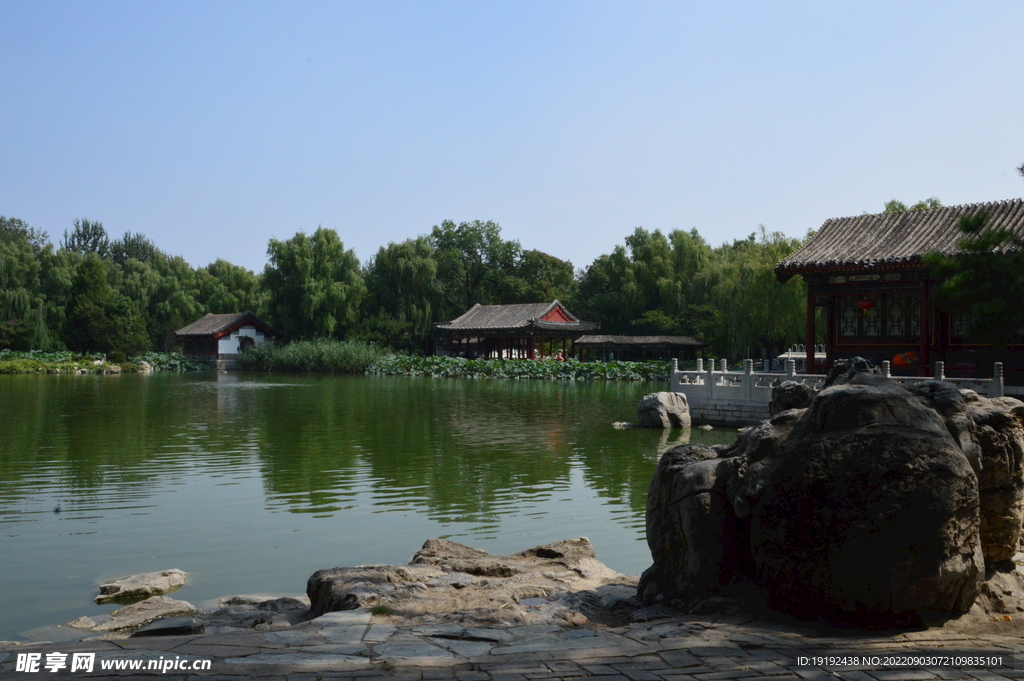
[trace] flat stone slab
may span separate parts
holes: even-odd
[[[145,600],[119,609],[112,613],[112,619],[97,626],[94,631],[106,632],[136,628],[161,618],[173,616],[190,614],[196,610],[190,603],[173,599],[165,596],[154,596]]]
[[[356,625],[352,626],[344,626],[324,627],[319,630],[320,635],[327,641],[331,643],[350,644],[358,643],[362,641],[367,629],[367,625]]]
[[[447,660],[454,659],[454,653],[422,640],[414,638],[398,639],[393,639],[383,644],[376,646],[374,650],[378,657],[387,660],[404,660],[408,661],[421,660]]]
[[[21,632],[18,635],[29,641],[46,641],[57,643],[72,641],[77,641],[89,635],[88,631],[82,629],[61,625],[48,625]]]
[[[317,634],[317,631],[305,628],[297,630],[282,630],[264,634],[263,637],[267,642],[276,643],[298,644],[308,640]]]
[[[372,624],[364,635],[362,640],[367,643],[382,643],[386,641],[398,630],[398,626],[387,624]]]
[[[310,621],[315,625],[336,624],[369,624],[372,617],[371,611],[367,609],[356,609],[353,610],[329,612]]]
[[[368,658],[348,655],[289,653],[262,653],[245,657],[224,659],[223,663],[245,665],[276,666],[285,666],[291,669],[300,670],[332,670],[340,667],[351,668],[371,666],[371,662]]]
[[[156,620],[137,629],[130,637],[134,638],[152,636],[177,636],[197,634],[203,633],[205,628],[202,621],[191,617],[169,617]]]
[[[95,597],[95,602],[100,604],[119,600],[141,598],[167,593],[176,590],[185,584],[187,573],[178,569],[171,569],[157,572],[143,573],[105,583],[100,586],[100,595]]]
[[[465,640],[443,639],[432,639],[433,642],[462,657],[471,658],[483,656],[488,654],[496,644],[492,642]]]

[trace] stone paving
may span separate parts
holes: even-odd
[[[549,624],[469,628],[447,623],[403,627],[381,622],[367,610],[330,613],[287,629],[275,631],[244,630],[200,635],[0,646],[0,679],[54,678],[163,678],[177,681],[256,678],[319,681],[334,679],[396,679],[402,681],[517,681],[557,679],[591,679],[605,681],[668,681],[733,679],[890,681],[920,679],[1024,679],[1024,638],[1011,632],[967,635],[943,629],[897,633],[838,632],[745,617],[678,616],[620,627],[572,628]],[[102,669],[103,663],[137,661],[144,666],[152,660],[156,666],[178,664],[164,672]],[[95,653],[93,671],[69,671],[72,653]],[[17,671],[18,655],[39,653],[38,672]],[[951,658],[948,662],[906,660],[894,662],[885,657],[911,657],[915,654]],[[44,667],[52,653],[66,654],[66,666],[50,671]],[[209,670],[197,671],[182,666],[210,659]],[[956,658],[967,656],[987,658],[972,666]],[[841,658],[819,661],[815,657]]]

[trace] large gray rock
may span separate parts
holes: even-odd
[[[192,614],[197,610],[193,605],[185,601],[176,600],[166,596],[154,596],[142,601],[126,606],[117,610],[112,613],[112,619],[95,627],[93,631],[113,631],[135,629],[158,619],[175,616]]]
[[[772,389],[772,395],[769,406],[769,412],[772,417],[784,411],[791,409],[802,409],[808,407],[816,394],[815,390],[804,384],[796,381],[785,381]]]
[[[940,417],[898,388],[844,385],[823,390],[793,427],[781,447],[737,476],[740,507],[750,509],[750,544],[755,580],[772,606],[798,615],[837,614],[896,615],[921,608],[961,613],[969,610],[981,586],[984,569],[979,533],[980,524],[977,480],[965,456],[947,432]]]
[[[443,539],[429,539],[408,565],[386,565],[332,568],[314,573],[306,584],[313,617],[336,611],[377,607],[401,616],[408,622],[427,617],[466,624],[496,624],[552,623],[581,625],[593,617],[602,618],[631,599],[635,592],[635,579],[612,571],[597,560],[589,540],[580,538],[537,547],[508,556],[499,556]]]
[[[665,452],[651,485],[648,500],[647,537],[656,564],[642,576],[640,599],[655,604],[663,591],[686,602],[694,602],[713,595],[721,588],[746,576],[749,560],[749,550],[745,544],[747,535],[740,520],[733,514],[725,483],[735,471],[738,458],[718,458],[718,453],[703,445],[690,443]]]
[[[742,433],[733,445],[710,447],[691,445],[670,450],[662,458],[651,484],[647,510],[648,541],[655,562],[640,580],[639,597],[646,604],[671,603],[692,608],[702,600],[752,587],[775,608],[801,616],[884,621],[921,610],[963,613],[970,609],[992,570],[1005,569],[1019,542],[1024,504],[1024,404],[1010,398],[988,399],[933,381],[906,390],[871,373],[858,377],[854,366],[835,374],[836,384],[819,392],[805,409],[792,408]]]
[[[646,395],[638,403],[638,422],[641,427],[656,428],[689,428],[692,424],[686,395],[682,393],[670,392],[659,392]]]
[[[95,602],[100,604],[120,600],[125,600],[141,598],[167,593],[176,590],[185,584],[187,574],[178,568],[163,571],[139,574],[105,583],[100,586],[100,595],[95,597]]]

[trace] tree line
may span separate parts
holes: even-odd
[[[803,242],[763,228],[747,238],[713,248],[696,230],[664,233],[637,228],[623,242],[585,268],[503,238],[496,222],[443,222],[424,235],[383,246],[363,264],[332,229],[320,227],[311,234],[300,232],[286,240],[270,239],[264,271],[256,273],[222,259],[198,269],[158,248],[147,236],[130,232],[113,239],[100,222],[81,219],[53,246],[47,234],[16,218],[0,218],[0,348],[93,351],[129,357],[148,349],[171,350],[176,346],[174,331],[209,313],[253,311],[290,339],[330,338],[360,340],[414,353],[429,352],[434,323],[455,318],[475,304],[529,303],[559,299],[580,318],[601,323],[601,333],[632,335],[693,335],[707,340],[714,354],[738,359],[778,351],[803,337],[805,287],[799,277],[782,286],[775,281],[773,267]]]

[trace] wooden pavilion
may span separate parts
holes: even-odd
[[[697,352],[707,347],[707,343],[689,336],[627,336],[605,335],[584,335],[574,341],[574,346],[581,359],[621,360],[634,361],[681,359],[696,359]]]
[[[597,330],[600,324],[581,321],[569,312],[558,300],[552,302],[486,306],[477,304],[461,316],[449,322],[435,324],[435,330],[446,340],[438,346],[447,348],[449,356],[492,358],[522,358],[535,359],[547,349],[549,355],[557,352],[559,345],[563,354],[572,352],[571,341],[583,332]]]
[[[1006,229],[1024,238],[1024,200],[1018,199],[990,203],[829,219],[806,244],[776,266],[776,278],[782,283],[799,274],[807,283],[806,347],[809,372],[828,370],[836,359],[861,355],[876,362],[891,360],[894,373],[932,375],[935,361],[944,361],[947,376],[991,376],[993,361],[1003,361],[1008,382],[1019,383],[1024,376],[1024,343],[1010,346],[1008,356],[995,357],[993,346],[966,335],[970,319],[938,310],[934,303],[937,282],[923,262],[923,256],[934,251],[954,256],[963,237],[958,225],[961,218],[985,211],[989,214],[989,228]],[[815,311],[824,309],[825,360],[815,362]]]
[[[195,358],[216,360],[234,359],[243,350],[248,347],[276,341],[281,335],[273,329],[252,312],[247,311],[240,313],[214,314],[210,313],[193,323],[174,332],[182,346],[182,354]]]

